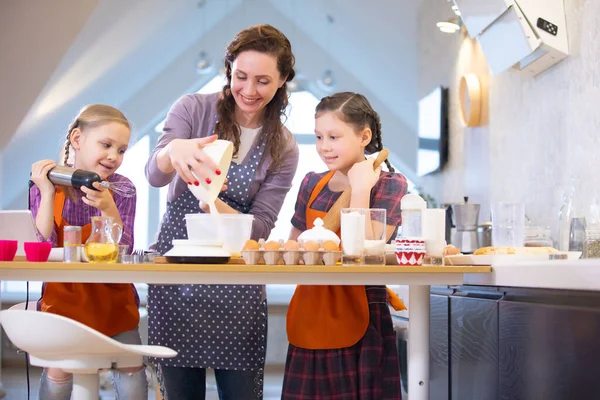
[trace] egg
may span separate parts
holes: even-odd
[[[300,246],[296,240],[289,240],[283,245],[284,249],[292,251],[298,250]]]
[[[329,251],[338,251],[339,249],[338,245],[335,242],[331,241],[325,241],[322,246],[324,250]]]
[[[260,246],[257,241],[251,239],[247,241],[246,242],[243,247],[243,250],[257,250],[261,247]]]
[[[320,246],[319,245],[319,244],[313,241],[308,241],[303,244],[303,248],[307,251],[318,251]]]
[[[264,245],[264,249],[267,250],[279,250],[281,246],[278,242],[274,241],[269,241]]]

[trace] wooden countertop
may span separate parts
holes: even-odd
[[[405,267],[396,265],[380,266],[339,266],[271,265],[249,265],[237,263],[223,264],[106,264],[50,262],[40,263],[21,261],[0,262],[0,280],[25,280],[67,282],[97,282],[116,283],[139,282],[155,284],[180,284],[191,283],[214,284],[338,284],[343,285],[370,284],[462,284],[464,274],[492,272],[490,266],[425,266]]]

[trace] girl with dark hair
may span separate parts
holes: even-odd
[[[202,146],[219,138],[234,142],[234,158],[228,173],[228,187],[219,195],[216,206],[219,213],[248,213],[254,216],[252,239],[268,238],[296,171],[298,160],[298,148],[291,134],[280,122],[288,104],[287,82],[294,78],[294,58],[289,40],[279,31],[270,25],[257,25],[241,31],[227,47],[225,57],[226,83],[221,92],[207,95],[195,94],[184,96],[175,103],[168,114],[164,127],[164,132],[146,164],[146,177],[153,187],[169,185],[168,206],[158,233],[156,247],[162,255],[171,248],[173,239],[187,239],[184,214],[210,211],[202,207],[187,186],[199,184],[191,170],[210,185],[210,176],[203,175],[199,163],[206,163],[217,175],[221,173],[203,152]],[[267,334],[267,316],[265,288],[259,285],[162,285],[149,288],[149,339],[152,344],[162,344],[178,351],[178,357],[159,361],[159,371],[168,399],[204,399],[206,368],[214,368],[220,399],[225,400],[261,399]]]
[[[383,286],[313,286],[299,285],[295,291],[287,314],[287,331],[290,344],[286,363],[282,399],[357,400],[401,400],[400,377],[395,335],[388,303],[399,309],[404,309],[404,304]],[[365,155],[383,150],[380,119],[365,97],[357,93],[345,92],[323,98],[317,107],[315,128],[317,152],[329,168],[328,172],[307,174],[300,188],[292,223],[291,239],[296,239],[301,232],[312,227],[315,219],[323,217],[345,189],[351,186],[352,192],[350,208],[383,208],[387,210],[386,232],[388,241],[394,236],[397,226],[401,224],[400,201],[407,190],[406,180],[401,174],[395,173],[388,162],[389,172],[382,172],[381,168],[373,169],[373,159],[365,159]]]

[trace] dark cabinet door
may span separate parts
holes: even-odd
[[[600,309],[593,308],[500,301],[499,306],[499,324],[500,344],[499,348],[500,400],[556,400],[575,399],[579,400],[600,399]]]
[[[445,295],[430,295],[430,400],[449,400],[449,331],[448,327],[449,313],[449,298]]]
[[[450,297],[450,389],[452,400],[498,400],[498,300],[494,298],[480,298],[475,295],[466,294]]]

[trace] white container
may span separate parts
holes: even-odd
[[[232,158],[233,152],[233,143],[225,140],[218,140],[202,147],[202,149],[212,160],[218,167],[222,174],[217,175],[216,172],[208,168],[204,163],[200,163],[200,168],[203,174],[212,181],[209,185],[204,178],[203,180],[192,171],[199,183],[198,187],[193,184],[187,186],[197,199],[207,204],[213,204],[217,198],[226,179]]]
[[[222,246],[224,250],[234,256],[239,256],[246,241],[250,239],[252,231],[253,215],[249,214],[217,214],[200,213],[196,214],[186,214],[186,226],[189,240],[206,240],[215,242],[215,245]]]

